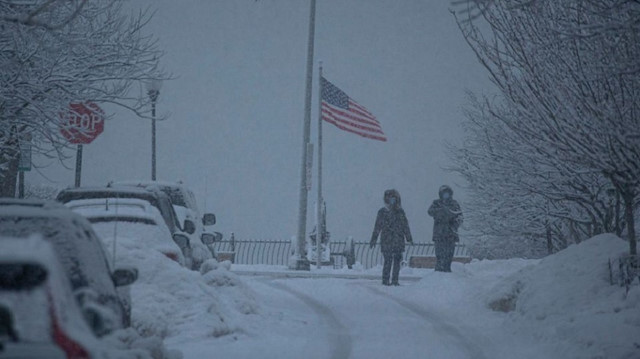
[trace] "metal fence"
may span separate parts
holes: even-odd
[[[227,259],[233,258],[233,263],[252,265],[287,265],[289,258],[293,253],[293,247],[290,240],[241,240],[233,239],[219,241],[214,243],[214,248],[219,257]],[[355,260],[366,269],[383,264],[383,259],[378,243],[374,248],[370,248],[369,242],[354,242]],[[404,259],[408,261],[411,256],[426,256],[435,257],[433,242],[426,243],[414,243],[405,247]],[[346,265],[346,259],[343,254],[348,250],[348,241],[330,241],[330,248],[334,267],[340,268]],[[457,244],[454,253],[454,258],[470,258],[467,248],[462,244]]]

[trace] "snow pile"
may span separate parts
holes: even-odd
[[[131,287],[132,304],[132,326],[143,336],[158,336],[165,339],[179,335],[183,338],[199,341],[208,338],[214,338],[243,333],[243,317],[258,312],[258,306],[251,291],[232,273],[228,271],[228,265],[218,263],[214,260],[209,260],[203,264],[201,273],[184,268],[154,250],[131,250],[127,255],[136,262],[139,270],[139,278]]]
[[[520,259],[475,261],[465,265],[453,263],[453,273],[441,273],[432,271],[414,270],[424,276],[415,286],[400,287],[400,294],[417,304],[438,312],[451,325],[486,341],[485,354],[491,357],[546,358],[616,358],[623,359],[640,358],[640,286],[635,283],[627,294],[625,288],[609,283],[608,258],[614,259],[628,251],[628,243],[612,235],[600,235],[540,260],[528,260]]]
[[[532,330],[538,341],[545,342],[565,342],[572,347],[571,352],[564,353],[566,358],[640,358],[640,286],[634,285],[627,294],[625,289],[615,285],[610,285],[608,265],[609,258],[613,259],[628,251],[628,243],[612,235],[600,235],[541,260],[537,265],[523,269],[492,289],[487,297],[491,304],[509,297],[513,303],[513,312],[508,314],[509,321],[524,330]]]
[[[170,350],[165,347],[163,341],[158,336],[142,337],[132,328],[128,328],[117,330],[100,340],[110,348],[108,354],[107,358],[112,359],[183,359],[182,354],[176,350]]]

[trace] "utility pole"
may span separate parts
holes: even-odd
[[[325,226],[323,215],[322,177],[322,100],[322,62],[320,62],[319,69],[319,86],[318,84],[319,92],[318,97],[319,101],[318,114],[318,142],[317,147],[318,157],[318,161],[317,165],[318,169],[317,194],[317,209],[316,216],[317,220],[316,231],[316,264],[318,269],[321,269],[322,259],[322,241],[325,236]]]
[[[304,119],[302,153],[300,178],[299,199],[298,224],[297,243],[297,257],[294,269],[301,270],[310,270],[310,264],[305,255],[307,206],[307,197],[308,193],[307,182],[307,153],[310,140],[311,110],[312,88],[313,66],[314,46],[315,16],[316,0],[311,0],[308,39],[307,66],[306,73],[305,108]]]

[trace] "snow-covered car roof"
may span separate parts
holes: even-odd
[[[116,198],[130,198],[148,201],[153,206],[158,209],[171,233],[175,233],[177,229],[181,229],[181,225],[169,198],[166,194],[158,190],[149,189],[130,186],[110,186],[108,187],[83,187],[66,189],[59,192],[57,197],[57,201],[64,203],[76,200]]]
[[[66,203],[65,206],[89,219],[91,223],[93,218],[107,217],[118,218],[138,218],[142,222],[147,222],[150,224],[163,224],[163,220],[161,214],[157,208],[151,205],[148,201],[132,198],[105,198],[103,199],[89,199],[73,200]]]
[[[181,181],[171,182],[173,181],[151,180],[123,180],[121,181],[115,181],[109,182],[113,185],[141,186],[154,185],[172,186],[177,187],[182,187],[187,188]]]
[[[185,207],[197,212],[199,211],[197,205],[193,192],[185,185],[181,182],[160,181],[146,180],[126,180],[122,181],[111,182],[112,185],[121,186],[133,186],[145,188],[158,188],[169,196],[173,205],[178,206]]]

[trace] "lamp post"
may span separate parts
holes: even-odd
[[[160,89],[162,86],[162,80],[156,79],[152,79],[146,83],[147,92],[150,98],[152,107],[152,149],[151,170],[151,174],[152,180],[156,181],[156,102],[159,95]]]

